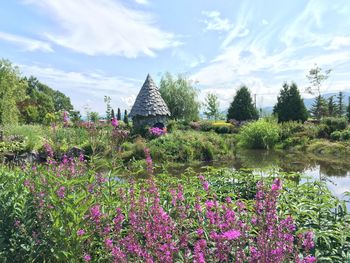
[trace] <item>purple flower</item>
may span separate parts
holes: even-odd
[[[276,178],[273,183],[271,189],[274,191],[280,190],[282,188],[282,184],[280,179],[278,178]]]
[[[86,232],[82,229],[81,229],[77,231],[77,235],[80,236],[84,235],[85,233]]]
[[[154,136],[158,137],[163,135],[166,134],[167,131],[166,128],[164,128],[152,127],[153,128],[149,128],[149,133]]]
[[[119,126],[119,123],[117,119],[113,118],[112,117],[111,124],[112,126],[116,128],[117,127]]]
[[[56,191],[57,194],[59,198],[63,199],[65,196],[65,187],[63,186],[59,188],[60,189]]]
[[[234,240],[238,238],[241,234],[239,230],[235,230],[234,229],[227,231],[222,234],[222,237],[228,240]]]
[[[91,256],[88,254],[84,254],[84,257],[83,258],[85,262],[87,262],[91,261]]]

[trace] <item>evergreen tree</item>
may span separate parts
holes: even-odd
[[[205,97],[205,102],[206,110],[204,113],[207,117],[208,119],[213,118],[215,121],[219,116],[219,104],[218,97],[217,95],[212,93],[208,93],[206,99]]]
[[[125,124],[129,125],[128,114],[126,109],[124,112],[124,119],[123,120]]]
[[[250,92],[246,86],[242,86],[237,92],[228,110],[227,119],[234,119],[238,121],[244,121],[249,120],[258,119],[258,112],[254,106],[251,96]]]
[[[110,102],[111,104],[111,98],[109,96],[105,96],[104,99],[105,104],[106,102],[106,120],[110,120],[112,117],[111,111],[111,107]]]
[[[328,98],[328,116],[331,116],[332,117],[336,115],[337,111],[337,106],[335,102],[334,101],[334,96],[332,96]]]
[[[350,96],[348,99],[347,114],[348,121],[350,122]]]
[[[343,92],[340,91],[337,97],[337,115],[341,117],[344,115],[345,111],[344,100],[344,96]]]
[[[280,92],[277,103],[274,107],[273,114],[277,115],[279,122],[292,121],[299,121],[303,122],[307,120],[308,114],[302,98],[301,97],[297,86],[294,82],[290,86],[286,83],[284,83],[283,87]]]
[[[115,115],[114,110],[113,108],[111,111],[111,118],[114,119],[115,119]]]
[[[312,117],[316,118],[318,120],[322,119],[321,118],[326,116],[328,111],[327,104],[326,100],[320,95],[318,96],[317,96],[313,105],[310,111]]]
[[[121,120],[121,111],[119,107],[117,110],[117,119],[118,121]]]

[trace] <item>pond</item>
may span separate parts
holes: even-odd
[[[256,172],[282,171],[283,172],[297,172],[306,175],[308,179],[302,179],[305,180],[321,180],[326,182],[333,194],[341,199],[344,199],[344,192],[350,191],[350,164],[349,159],[345,158],[332,156],[332,158],[299,152],[279,151],[249,150],[240,150],[235,153],[235,157],[233,159],[224,161],[210,163],[209,166],[222,167],[229,167],[235,170],[246,168],[252,169]],[[190,167],[199,172],[203,169],[204,166],[208,166],[208,163],[191,166]],[[181,172],[177,168],[177,173]]]

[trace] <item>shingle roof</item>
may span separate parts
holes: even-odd
[[[154,116],[158,115],[165,116],[170,116],[170,112],[158,89],[149,74],[148,74],[146,79],[140,91],[130,112],[129,116],[132,118],[138,116]]]

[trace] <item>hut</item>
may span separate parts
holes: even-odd
[[[153,127],[157,127],[161,128],[165,127],[166,122],[168,117],[170,116],[170,112],[167,106],[154,82],[149,74],[148,74],[146,79],[140,91],[130,112],[129,116],[132,118],[134,127],[137,128],[148,126]]]

